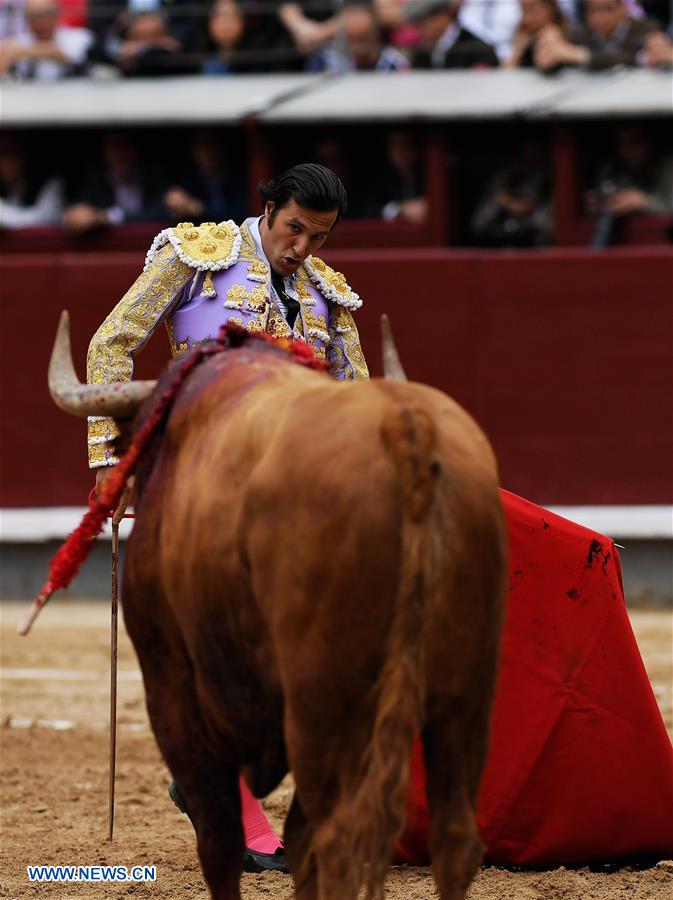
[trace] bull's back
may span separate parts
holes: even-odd
[[[442,392],[417,384],[378,381],[338,384],[293,366],[290,377],[250,385],[243,398],[217,386],[189,407],[177,410],[167,429],[167,448],[160,463],[163,484],[161,510],[161,553],[166,571],[179,580],[198,574],[201,583],[205,560],[213,560],[213,578],[224,564],[238,566],[251,516],[259,515],[278,548],[286,547],[289,554],[300,552],[303,540],[311,541],[313,534],[325,532],[326,539],[356,528],[377,509],[395,518],[388,505],[399,491],[399,468],[394,455],[405,439],[405,417],[424,419],[425,440],[432,440],[435,468],[441,469],[447,492],[446,503],[468,502],[469,496],[492,495],[498,482],[495,461],[488,441],[469,415]],[[300,537],[292,526],[302,514],[318,529]],[[376,515],[378,529],[384,528],[386,520]],[[181,535],[191,536],[185,547]]]
[[[503,531],[495,459],[486,437],[469,415],[443,393],[421,385],[374,380],[368,383],[324,384],[308,387],[290,408],[270,395],[266,414],[272,417],[277,406],[286,426],[275,431],[248,478],[240,522],[246,548],[253,554],[261,604],[265,605],[262,586],[274,580],[283,584],[286,598],[279,610],[265,606],[264,616],[282,615],[289,634],[306,632],[305,625],[321,610],[320,628],[330,635],[363,627],[363,642],[375,647],[385,635],[400,568],[404,523],[407,518],[424,520],[442,554],[445,582],[455,582],[466,565],[476,569],[502,555]]]
[[[199,642],[195,623],[260,645],[260,652],[269,662],[275,637],[260,642],[260,634],[310,630],[316,608],[326,609],[320,628],[336,634],[368,615],[363,640],[379,641],[384,633],[375,622],[387,620],[386,598],[394,594],[401,550],[404,493],[401,460],[407,419],[423,422],[424,440],[433,443],[426,489],[431,485],[437,527],[452,537],[448,557],[455,564],[453,547],[470,546],[481,527],[476,521],[496,501],[497,475],[492,450],[480,429],[464,411],[442,392],[416,384],[379,381],[339,384],[293,366],[283,378],[247,381],[243,397],[223,383],[192,397],[190,403],[177,408],[167,428],[166,445],[154,475],[162,484],[158,526],[161,579],[178,604],[175,613],[190,641]],[[269,584],[276,584],[285,598],[280,606]],[[354,588],[352,572],[362,575]]]

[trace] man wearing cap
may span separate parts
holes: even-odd
[[[461,26],[458,20],[461,0],[410,0],[405,9],[405,18],[411,23],[417,24],[421,37],[420,45],[412,57],[412,68],[417,69],[462,69],[495,67],[499,65],[497,55],[492,47],[481,40],[474,34]]]

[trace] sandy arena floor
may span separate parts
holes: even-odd
[[[128,637],[120,632],[116,819],[114,843],[107,843],[109,611],[103,603],[68,603],[56,599],[42,614],[29,638],[20,638],[13,630],[25,611],[25,604],[2,605],[1,788],[0,898],[105,898],[128,897],[162,900],[206,900],[207,894],[196,856],[191,825],[171,804],[165,791],[169,778],[147,726],[140,676]],[[470,890],[469,900],[673,900],[673,861],[664,861],[644,872],[625,869],[606,874],[586,870],[524,873],[484,868]],[[670,612],[641,610],[632,613],[632,622],[669,732],[673,731],[672,619]],[[157,882],[142,884],[30,884],[25,871],[28,864],[157,865]],[[400,868],[391,871],[386,892],[387,900],[430,900],[437,897],[429,869]],[[243,876],[244,900],[285,900],[293,895],[289,877],[268,874]],[[285,784],[265,803],[279,829],[292,788]]]

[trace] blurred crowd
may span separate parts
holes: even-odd
[[[411,69],[460,69],[494,67],[527,67],[550,73],[569,66],[597,72],[619,66],[663,68],[673,66],[670,0],[137,0],[135,0],[0,0],[0,77],[51,80],[77,75],[105,78],[203,73],[214,75],[292,71],[326,72],[373,71],[402,72]]]
[[[57,136],[51,138],[52,153],[42,153],[43,140],[21,134],[0,134],[0,229],[57,226],[76,236],[126,223],[151,222],[157,228],[183,221],[241,221],[248,213],[243,145],[237,146],[233,131],[179,129],[165,134],[133,129],[80,134],[76,159],[70,153],[67,133],[62,133],[60,156]],[[459,244],[489,247],[534,247],[554,244],[554,191],[549,135],[532,130],[488,153],[489,138],[478,133],[470,138],[473,144],[455,148],[455,159],[446,159],[450,168],[457,166],[450,204],[460,224]],[[281,168],[309,159],[327,165],[340,176],[350,194],[347,218],[423,224],[429,220],[423,130],[395,127],[368,135],[314,131],[299,135],[296,143],[279,141]],[[673,161],[669,129],[652,123],[620,125],[601,129],[602,137],[583,166],[583,186],[578,200],[588,221],[594,222],[593,245],[602,247],[619,241],[620,220],[641,215],[673,215]],[[156,153],[157,142],[167,150],[158,161]]]
[[[584,184],[579,200],[584,215],[593,219],[594,225],[588,242],[597,247],[605,247],[619,242],[620,223],[628,218],[645,215],[673,215],[673,156],[666,142],[657,141],[651,131],[638,123],[614,127],[606,147],[585,167]],[[540,141],[526,140],[518,147],[511,159],[494,172],[473,212],[470,223],[470,243],[487,247],[527,247],[554,244],[554,192],[548,157]]]

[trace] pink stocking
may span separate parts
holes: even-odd
[[[247,848],[256,852],[272,854],[280,847],[282,847],[282,843],[273,830],[259,802],[252,794],[243,779],[241,777],[239,781],[242,810],[242,817],[245,835],[245,844]]]

